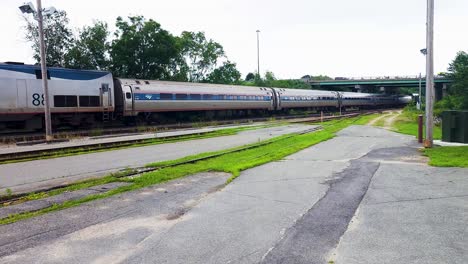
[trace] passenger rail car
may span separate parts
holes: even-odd
[[[92,123],[104,113],[112,113],[114,109],[113,79],[111,73],[102,71],[80,71],[61,68],[49,68],[47,73],[49,92],[49,102],[54,123],[66,122],[73,124]],[[41,129],[44,110],[44,96],[42,84],[42,75],[40,66],[8,64],[0,64],[0,129],[10,124],[16,124],[21,122],[29,129]]]
[[[111,73],[103,71],[74,70],[54,67],[48,68],[49,100],[54,125],[88,125],[112,119],[133,119],[142,117],[146,119],[158,119],[159,113],[197,111],[205,112],[224,111],[255,111],[270,112],[304,108],[315,109],[333,109],[341,107],[367,108],[389,106],[401,106],[410,102],[412,97],[405,97],[359,93],[276,88],[176,82],[113,78]],[[0,63],[0,129],[13,128],[39,129],[43,127],[44,99],[40,66],[18,64]]]

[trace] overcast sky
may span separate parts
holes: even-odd
[[[94,19],[107,21],[113,30],[116,16],[140,15],[154,19],[174,35],[178,35],[183,31],[204,31],[208,37],[222,44],[229,59],[237,63],[238,68],[244,75],[257,69],[256,48],[256,30],[260,29],[260,66],[262,74],[265,70],[273,71],[278,78],[299,78],[305,74],[337,76],[368,76],[415,75],[424,70],[424,57],[418,51],[425,46],[426,0],[209,0],[134,0],[130,1],[82,0],[77,1],[43,0],[43,7],[53,6],[67,11],[72,28],[78,28],[91,24]],[[455,56],[458,51],[468,51],[468,0],[435,0],[435,72],[446,71],[448,64]],[[1,21],[0,61],[22,61],[28,63],[33,63],[30,45],[24,41],[23,21],[18,6],[24,2],[20,0],[0,0]]]

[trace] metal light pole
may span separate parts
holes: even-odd
[[[423,74],[419,73],[419,92],[418,96],[419,94],[418,103],[418,110],[421,110],[422,94],[421,95],[422,91],[422,75]]]
[[[37,8],[38,6],[37,17],[39,30],[40,52],[41,64],[42,82],[44,93],[45,115],[46,142],[53,140],[51,121],[51,117],[49,99],[48,83],[47,74],[46,59],[45,46],[43,26],[43,16],[41,0],[37,0]]]
[[[433,49],[434,49],[433,45],[434,33],[433,29],[434,25],[434,0],[427,0],[427,7],[426,44],[427,53],[426,58],[426,104],[425,108],[426,118],[426,138],[424,142],[424,147],[428,148],[432,148],[433,144],[433,111],[434,89],[434,75],[433,62],[434,58]]]
[[[257,71],[259,78],[260,76],[260,65],[259,50],[259,36],[260,30],[256,30],[257,36]]]
[[[44,92],[43,97],[44,100],[45,114],[46,142],[50,142],[53,138],[52,134],[51,117],[49,99],[48,83],[47,76],[46,57],[44,36],[43,19],[43,13],[52,14],[56,12],[56,8],[52,7],[47,8],[43,10],[41,0],[37,0],[37,11],[31,2],[25,3],[19,7],[22,13],[29,14],[33,14],[34,19],[38,21],[38,29],[40,52],[41,71],[43,88]]]

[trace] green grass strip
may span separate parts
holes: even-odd
[[[392,126],[394,131],[400,133],[410,135],[417,137],[418,131],[418,124],[417,119],[419,114],[424,116],[424,111],[419,111],[409,107],[406,107],[403,111],[401,115],[396,118]],[[433,139],[441,139],[442,135],[441,127],[439,125],[435,125],[433,131]],[[425,129],[423,129],[423,130],[425,134]]]
[[[346,119],[338,121],[330,121],[324,124],[324,129],[320,131],[300,135],[296,134],[290,135],[284,135],[270,140],[266,142],[258,142],[259,146],[248,146],[251,148],[234,152],[230,152],[223,155],[191,163],[162,168],[151,172],[145,173],[136,178],[128,179],[120,179],[110,176],[107,178],[99,179],[105,182],[120,181],[131,183],[130,185],[119,187],[108,192],[89,196],[78,200],[68,201],[62,204],[58,204],[38,211],[12,215],[6,218],[0,220],[0,224],[9,224],[21,220],[51,212],[76,206],[83,203],[112,196],[117,194],[134,190],[201,172],[216,171],[231,173],[232,177],[227,181],[230,182],[239,176],[241,171],[283,158],[294,153],[334,137],[337,132],[351,125],[363,125],[368,123],[375,115],[364,116]],[[158,167],[163,165],[168,166],[186,160],[190,161],[202,157],[207,157],[217,153],[212,152],[191,156],[173,161],[150,164],[147,166],[154,166]],[[81,187],[87,184],[93,184],[93,181],[81,183]],[[77,187],[71,186],[70,190]]]
[[[423,152],[426,156],[430,158],[429,165],[439,167],[461,167],[468,168],[468,146],[459,146],[457,147],[436,147],[428,149],[424,149]]]

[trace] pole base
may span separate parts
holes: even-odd
[[[45,137],[47,143],[48,142],[55,140],[53,139],[55,138],[51,135],[46,135],[46,139]]]
[[[424,147],[427,148],[432,148],[433,146],[433,141],[431,140],[426,140],[428,139],[424,140]]]

